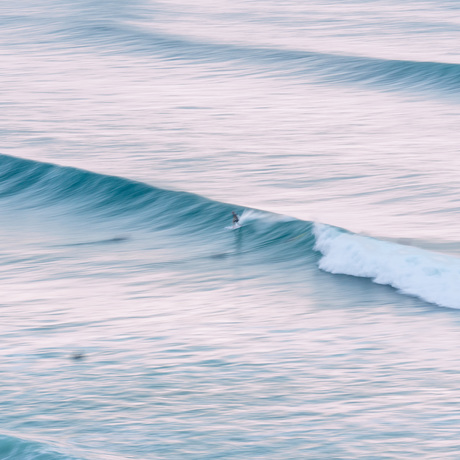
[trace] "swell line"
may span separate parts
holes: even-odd
[[[356,56],[263,47],[240,46],[232,44],[205,42],[179,35],[170,35],[112,21],[92,21],[55,31],[56,37],[74,40],[87,47],[98,47],[108,53],[140,53],[144,55],[157,56],[166,60],[181,60],[185,62],[197,61],[237,65],[241,65],[246,73],[251,67],[251,74],[264,75],[268,72],[273,76],[295,78],[308,77],[319,83],[346,85],[359,85],[382,90],[420,92],[428,92],[441,95],[458,96],[460,88],[460,64],[427,61],[395,60],[361,56]]]

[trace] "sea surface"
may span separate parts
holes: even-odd
[[[25,0],[0,4],[0,459],[26,460],[269,459],[460,459],[460,7],[458,1],[327,0],[167,0]],[[240,215],[241,228],[232,229],[232,210]]]

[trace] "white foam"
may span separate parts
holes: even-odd
[[[272,213],[258,210],[250,209],[246,209],[243,213],[240,218],[240,223],[243,224],[256,221],[260,222],[264,222],[271,225],[272,224],[295,221],[295,219],[291,217],[279,214]]]
[[[428,302],[437,304],[441,306],[460,309],[460,259],[451,256],[438,254],[418,248],[411,247],[344,232],[324,224],[314,224],[314,231],[316,239],[315,249],[324,254],[319,263],[320,269],[335,274],[344,274],[362,277],[371,278],[375,283],[389,285],[406,294],[416,296]]]

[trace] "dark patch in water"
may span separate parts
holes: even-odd
[[[66,245],[64,246],[78,246],[89,245],[108,244],[119,243],[127,241],[131,238],[127,236],[119,236],[121,237],[116,237],[108,239],[96,241],[86,242],[74,243]]]
[[[71,359],[76,360],[80,360],[85,358],[85,354],[82,352],[75,352],[71,354]]]
[[[209,257],[211,259],[218,259],[216,260],[224,259],[230,256],[230,254],[228,253],[217,253],[219,254],[214,254]]]

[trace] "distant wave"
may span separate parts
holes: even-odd
[[[349,85],[360,85],[386,91],[427,92],[434,96],[441,94],[456,98],[460,89],[460,64],[453,63],[375,58],[371,56],[356,56],[278,48],[206,41],[185,34],[168,34],[135,24],[137,13],[133,1],[112,9],[105,1],[83,5],[74,2],[66,15],[59,15],[49,18],[42,13],[33,20],[19,16],[2,18],[13,31],[20,26],[21,34],[9,34],[14,37],[9,46],[30,43],[48,43],[71,52],[82,47],[110,54],[141,54],[146,57],[155,56],[168,60],[188,62],[207,62],[229,64],[245,73],[300,79],[304,78],[328,84]],[[28,25],[23,31],[23,22]]]
[[[389,285],[397,289],[404,294],[412,295],[431,303],[450,308],[460,308],[460,259],[435,253],[425,250],[384,241],[349,233],[333,227],[317,223],[314,228],[316,239],[315,249],[323,254],[318,266],[323,270],[335,274],[342,274],[373,279],[374,283]]]
[[[457,95],[460,89],[460,64],[403,60],[391,60],[372,57],[353,56],[261,47],[256,47],[221,43],[205,42],[179,35],[175,36],[144,29],[116,21],[98,21],[90,20],[83,23],[69,24],[67,28],[54,31],[58,38],[72,40],[90,47],[101,47],[111,53],[140,53],[160,56],[165,59],[191,61],[231,63],[244,66],[244,72],[250,69],[253,74],[270,72],[271,75],[299,78],[305,76],[330,84],[357,84],[385,90],[406,91],[431,91]]]

